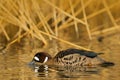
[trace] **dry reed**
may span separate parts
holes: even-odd
[[[0,0],[0,34],[3,35],[4,35],[8,42],[7,47],[16,42],[21,40],[24,36],[26,36],[30,35],[31,38],[36,38],[41,41],[46,45],[49,45],[48,40],[50,40],[54,39],[77,48],[88,50],[91,50],[89,49],[84,47],[76,44],[67,40],[64,40],[63,37],[60,37],[60,32],[70,28],[71,27],[75,30],[75,34],[80,40],[80,37],[78,36],[82,35],[85,37],[90,39],[91,41],[93,35],[108,34],[108,32],[112,32],[111,33],[119,29],[119,25],[118,24],[120,21],[120,15],[119,10],[118,12],[120,6],[119,5],[120,1],[118,0],[109,0],[111,1],[105,0],[96,1],[94,0],[86,0],[88,1],[80,0],[74,0],[76,1],[70,0],[65,0],[67,1],[61,0],[56,1],[54,0]],[[16,34],[13,35],[15,36],[10,37],[12,32],[6,29],[12,28],[9,26],[13,26],[19,28],[16,30],[14,30]],[[81,28],[84,32],[85,30],[85,33],[80,33]],[[103,16],[107,15],[106,18],[108,19],[104,20],[105,17]],[[107,22],[108,26],[106,27],[105,23],[106,24]],[[75,38],[73,36],[69,36],[67,37],[71,37]],[[63,34],[70,34],[66,32],[66,33]],[[117,17],[117,18],[114,17],[118,16]],[[86,32],[87,34],[87,35],[85,34]],[[101,29],[102,27],[102,31]]]

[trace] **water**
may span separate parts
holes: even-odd
[[[9,52],[11,53],[0,54],[0,80],[71,80],[69,79],[76,80],[119,80],[120,72],[120,60],[119,58],[120,54],[117,53],[117,52],[113,54],[106,54],[102,56],[108,60],[113,61],[115,64],[115,66],[103,68],[102,67],[88,68],[73,68],[75,69],[66,68],[51,66],[43,65],[45,66],[38,66],[35,68],[34,66],[30,66],[27,64],[31,61],[32,57],[29,54],[18,50],[19,51],[15,50],[17,51]],[[107,56],[107,57],[104,56],[108,55]]]
[[[92,41],[95,43],[91,43],[91,49],[95,50],[94,51],[102,52],[105,54],[99,55],[103,58],[108,61],[114,62],[115,64],[115,66],[108,67],[104,67],[86,68],[74,68],[72,69],[68,67],[68,68],[61,67],[49,66],[46,65],[42,66],[36,66],[36,68],[33,66],[29,66],[28,64],[32,59],[34,55],[37,52],[32,52],[30,51],[34,49],[29,46],[28,45],[23,48],[19,48],[15,46],[13,48],[13,46],[3,54],[0,53],[0,80],[120,80],[120,44],[119,42],[120,38],[118,37],[119,35],[118,33],[118,36],[108,37],[101,43],[102,42]],[[52,50],[55,50],[54,45],[53,46],[49,45],[51,46],[47,48],[49,49],[44,49],[43,51],[51,52],[55,53],[56,52]],[[63,47],[68,48],[68,44],[67,47],[63,44],[62,48],[64,49],[65,48]],[[87,45],[86,42],[85,44]],[[41,51],[40,49],[39,51]],[[53,55],[55,55],[54,53]]]

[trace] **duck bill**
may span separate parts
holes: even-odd
[[[27,64],[30,65],[34,65],[35,63],[35,61],[33,59],[32,61]]]

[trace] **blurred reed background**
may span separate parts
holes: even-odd
[[[87,43],[95,39],[98,39],[98,41],[102,41],[102,40],[105,36],[114,34],[115,33],[120,31],[119,29],[120,19],[120,8],[119,3],[120,5],[120,0],[0,0],[0,50],[2,50],[8,48],[17,43],[17,46],[23,46],[27,43],[27,47],[34,46],[35,46],[42,49],[43,48],[50,45],[52,43],[57,46],[60,47],[58,43],[69,45],[73,47],[81,49],[90,50],[90,49],[84,46],[80,45],[82,43]],[[78,42],[80,43],[78,45],[77,41]]]

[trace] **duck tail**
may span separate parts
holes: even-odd
[[[107,61],[103,62],[102,64],[99,64],[103,67],[107,67],[116,65],[112,62],[108,62]]]

